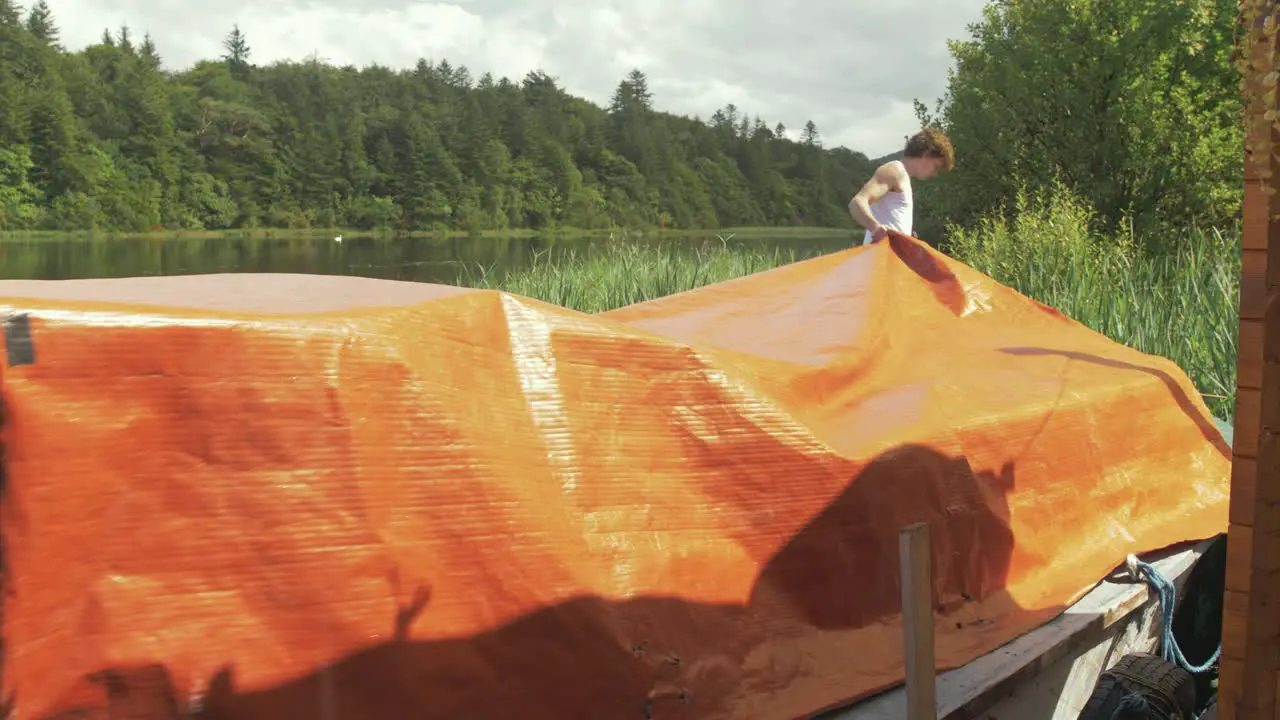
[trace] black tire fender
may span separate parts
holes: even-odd
[[[1135,653],[1123,656],[1115,665],[1100,676],[1088,701],[1077,720],[1190,720],[1194,717],[1195,693],[1194,678],[1189,672],[1157,656],[1143,653]],[[1144,710],[1122,710],[1128,697],[1142,698],[1135,703]]]

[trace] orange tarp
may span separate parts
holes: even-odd
[[[48,718],[81,707],[95,717],[163,717],[199,707],[204,718],[778,719],[806,717],[902,681],[896,533],[906,524],[928,520],[934,540],[938,658],[943,669],[958,666],[1049,620],[1131,554],[1225,531],[1230,454],[1188,378],[1170,362],[1128,349],[906,237],[592,317],[506,293],[336,276],[228,275],[0,284],[6,323],[2,392],[6,472],[2,532],[8,574],[3,616],[5,697],[19,718]]]

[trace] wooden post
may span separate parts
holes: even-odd
[[[1280,420],[1280,221],[1280,193],[1274,192],[1280,172],[1276,154],[1280,149],[1280,137],[1270,116],[1280,107],[1269,73],[1275,68],[1276,35],[1264,31],[1265,19],[1274,13],[1275,3],[1247,0],[1254,9],[1261,8],[1244,48],[1253,66],[1244,72],[1248,144],[1246,149],[1237,391],[1226,584],[1219,689],[1219,719],[1224,720],[1276,720],[1280,715],[1277,699],[1280,683]]]
[[[928,523],[918,523],[901,529],[899,538],[905,671],[907,711],[906,720],[937,720],[935,651],[934,642],[934,617],[932,599],[932,556]]]
[[[320,720],[337,720],[337,712],[334,683],[335,666],[327,663],[319,673],[319,702]]]

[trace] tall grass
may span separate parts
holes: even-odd
[[[740,248],[721,243],[698,247],[638,243],[617,245],[598,253],[573,253],[553,259],[542,256],[528,267],[504,277],[488,272],[464,271],[459,283],[472,287],[499,289],[588,313],[602,312],[766,270],[803,259],[795,250]]]
[[[1188,230],[1143,243],[1129,233],[1104,234],[1091,229],[1097,225],[1088,207],[1060,187],[1052,193],[1020,197],[1008,218],[993,217],[969,230],[951,229],[951,255],[998,281],[1051,306],[1087,326],[1140,351],[1169,358],[1187,372],[1216,416],[1228,420],[1233,418],[1236,374],[1240,256],[1240,233]]]

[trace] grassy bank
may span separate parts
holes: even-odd
[[[715,243],[705,243],[699,248],[679,248],[668,245],[624,244],[602,253],[569,255],[553,261],[539,260],[529,267],[503,278],[479,269],[465,269],[459,282],[468,286],[503,290],[585,312],[597,313],[762,271],[805,258],[794,250],[766,250],[735,248]]]

